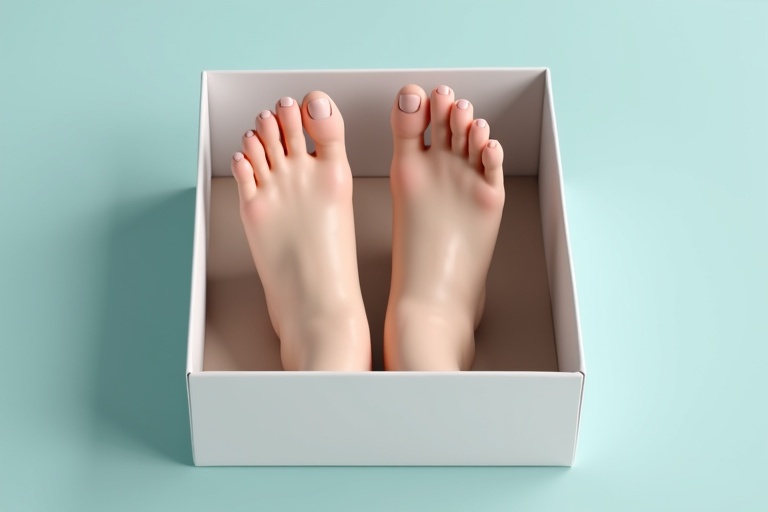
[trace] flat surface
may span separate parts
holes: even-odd
[[[0,320],[4,364],[0,377],[0,510],[437,510],[766,510],[765,462],[768,458],[765,363],[768,358],[768,72],[768,3],[760,0],[656,0],[639,5],[625,2],[536,2],[532,1],[472,4],[391,2],[385,4],[231,1],[205,5],[186,2],[77,3],[3,2],[0,7]],[[588,374],[575,468],[192,468],[183,379],[196,162],[199,74],[202,69],[273,69],[496,66],[551,66]]]
[[[568,465],[571,461],[583,379],[580,373],[523,372],[384,372],[197,372],[188,376],[192,399],[195,462],[201,465],[438,465]]]

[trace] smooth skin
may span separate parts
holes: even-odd
[[[242,139],[242,151],[235,154],[231,160],[232,171],[238,185],[241,218],[256,267],[264,288],[272,325],[281,341],[281,359],[285,370],[315,370],[362,371],[371,369],[370,331],[363,304],[358,274],[352,201],[352,178],[344,143],[344,122],[338,108],[326,93],[315,91],[307,94],[300,105],[291,98],[280,98],[274,112],[267,110],[257,115],[255,128],[245,133]],[[315,143],[315,154],[308,154],[302,127]]]
[[[407,85],[399,91],[390,114],[395,145],[389,178],[394,206],[392,280],[384,332],[385,366],[387,370],[467,370],[474,358],[474,331],[482,317],[485,297],[485,283],[499,228],[504,201],[503,150],[497,141],[489,140],[490,129],[486,121],[473,119],[472,105],[466,100],[455,100],[453,91],[447,85],[436,88],[429,97],[418,85]],[[274,111],[264,111],[257,116],[255,129],[244,133],[241,152],[234,154],[231,165],[238,186],[241,218],[257,270],[263,283],[272,324],[281,342],[281,357],[285,370],[320,370],[359,371],[371,369],[370,333],[359,284],[352,205],[352,176],[344,146],[344,121],[334,101],[324,92],[313,91],[300,104],[288,97],[278,101]],[[301,128],[314,140],[316,151],[309,155]],[[424,131],[432,124],[432,146],[424,145]]]
[[[490,127],[485,120],[473,118],[473,107],[466,99],[455,99],[453,90],[444,85],[438,87],[428,96],[420,86],[411,84],[402,88],[395,99],[391,114],[394,148],[390,179],[394,210],[392,279],[384,332],[385,365],[387,370],[432,370],[451,371],[469,369],[474,358],[474,332],[481,319],[484,307],[486,279],[497,237],[505,198],[503,178],[503,149],[497,141],[489,139]],[[424,133],[431,122],[431,146],[425,146]]]

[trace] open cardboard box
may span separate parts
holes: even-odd
[[[548,69],[494,69],[335,71],[203,72],[202,79],[199,158],[188,354],[186,374],[195,465],[571,465],[574,459],[585,372],[566,224],[556,129]],[[476,357],[471,372],[381,372],[383,325],[389,286],[391,250],[391,204],[388,179],[392,142],[388,115],[399,87],[415,82],[428,91],[443,83],[474,104],[475,117],[485,118],[505,151],[506,205],[490,273],[485,315],[476,335]],[[354,176],[354,203],[360,277],[373,342],[374,372],[282,372],[278,340],[271,327],[262,290],[239,219],[237,195],[229,164],[244,131],[253,126],[255,115],[286,94],[298,99],[317,88],[333,97],[345,119],[348,154]]]

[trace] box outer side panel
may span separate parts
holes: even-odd
[[[566,214],[562,172],[556,126],[550,72],[546,71],[546,91],[543,104],[542,123],[541,152],[539,174],[539,189],[545,252],[549,282],[559,369],[565,372],[578,372],[584,376],[586,371],[578,315],[578,309]],[[576,426],[576,437],[578,437],[578,424],[583,396],[583,382],[579,400],[579,415]],[[575,442],[571,465],[575,455]]]
[[[205,372],[192,374],[189,378],[194,426],[195,464],[200,465],[570,465],[574,446],[582,375],[578,373],[510,372],[441,374],[417,372],[366,373],[286,372]]]
[[[401,70],[275,71],[209,72],[211,151],[213,176],[231,176],[229,160],[234,152],[238,151],[242,134],[252,127],[257,113],[265,109],[272,109],[281,96],[290,95],[299,101],[311,90],[323,90],[331,96],[342,114],[345,122],[347,151],[353,174],[357,176],[388,176],[392,154],[392,138],[390,124],[390,114],[398,89],[408,83],[420,84],[428,94],[441,83],[453,87],[457,99],[465,97],[472,101],[475,117],[484,118],[489,122],[494,138],[500,140],[505,150],[505,174],[535,176],[538,169],[541,111],[544,89],[544,69],[497,68],[499,69]]]
[[[194,227],[190,306],[190,314],[188,334],[187,362],[186,366],[187,392],[190,411],[190,430],[193,431],[192,397],[189,387],[189,375],[193,372],[202,370],[205,324],[206,265],[208,212],[209,202],[211,169],[210,162],[210,144],[208,114],[208,101],[207,78],[204,72],[201,79],[200,124],[199,139],[198,170]],[[193,443],[193,458],[195,452]]]

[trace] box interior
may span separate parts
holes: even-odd
[[[573,297],[570,270],[564,226],[560,230],[552,205],[561,199],[553,120],[548,119],[551,108],[545,69],[518,69],[514,70],[333,72],[209,72],[203,76],[202,118],[209,118],[209,125],[201,128],[201,174],[198,210],[209,213],[204,232],[196,232],[196,253],[207,243],[207,257],[197,259],[198,285],[206,303],[193,303],[193,311],[205,310],[204,325],[190,325],[190,340],[199,337],[201,346],[190,350],[189,369],[211,371],[252,371],[281,370],[278,340],[271,327],[260,282],[252,262],[238,214],[236,186],[230,175],[229,158],[239,147],[240,134],[252,127],[255,115],[286,94],[300,99],[309,90],[321,89],[333,97],[345,119],[348,153],[354,176],[354,202],[360,276],[373,342],[374,370],[382,370],[382,332],[390,278],[391,244],[391,202],[387,175],[391,153],[389,112],[399,86],[416,82],[428,91],[443,82],[474,103],[475,116],[488,120],[494,137],[505,147],[506,201],[499,237],[489,274],[486,312],[476,335],[475,371],[578,371],[582,366],[573,299],[561,305],[552,302],[550,290],[565,286]],[[550,177],[542,186],[541,165],[547,166]]]

